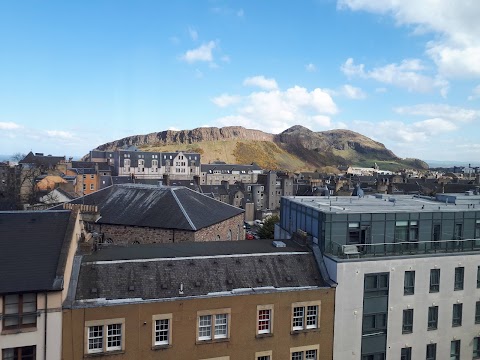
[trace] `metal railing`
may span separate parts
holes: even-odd
[[[480,239],[463,239],[459,240],[420,241],[399,242],[393,243],[359,244],[354,244],[344,245],[333,242],[326,244],[325,253],[333,255],[340,258],[361,258],[385,256],[413,255],[422,254],[453,253],[471,251],[480,251]],[[356,246],[357,252],[352,251],[352,246]]]

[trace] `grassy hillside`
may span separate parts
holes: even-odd
[[[209,163],[215,161],[223,161],[227,163],[248,164],[255,162],[261,167],[266,169],[295,171],[306,170],[311,170],[316,167],[307,164],[297,157],[287,152],[272,142],[266,141],[244,140],[231,140],[227,141],[209,141],[183,145],[141,146],[140,149],[147,151],[174,151],[181,150],[201,153],[202,163]]]

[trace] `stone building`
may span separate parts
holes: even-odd
[[[239,240],[245,237],[243,226],[244,211],[184,187],[130,184],[111,186],[86,196],[76,199],[68,204],[81,204],[97,206],[98,212],[96,221],[89,223],[90,230],[100,234],[103,242],[118,244],[189,242],[225,240]]]
[[[159,244],[104,248],[81,258],[76,268],[69,299],[65,302],[62,344],[64,359],[83,359],[91,356],[110,357],[122,360],[152,359],[271,360],[278,359],[332,360],[335,285],[319,263],[320,259],[311,248],[288,241],[275,248],[269,240],[231,242]]]

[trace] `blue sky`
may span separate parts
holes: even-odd
[[[463,0],[388,0],[220,1],[120,1],[116,0],[52,1],[0,1],[0,154],[34,151],[62,155],[82,155],[102,143],[127,136],[171,129],[192,129],[197,127],[238,125],[278,133],[298,123],[316,131],[343,128],[354,130],[383,143],[401,157],[442,160],[478,161],[480,153],[480,2]]]

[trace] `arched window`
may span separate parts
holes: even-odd
[[[221,239],[219,234],[218,236],[217,234],[217,241],[219,241]]]
[[[232,231],[230,229],[228,230],[227,239],[228,241],[232,240]]]

